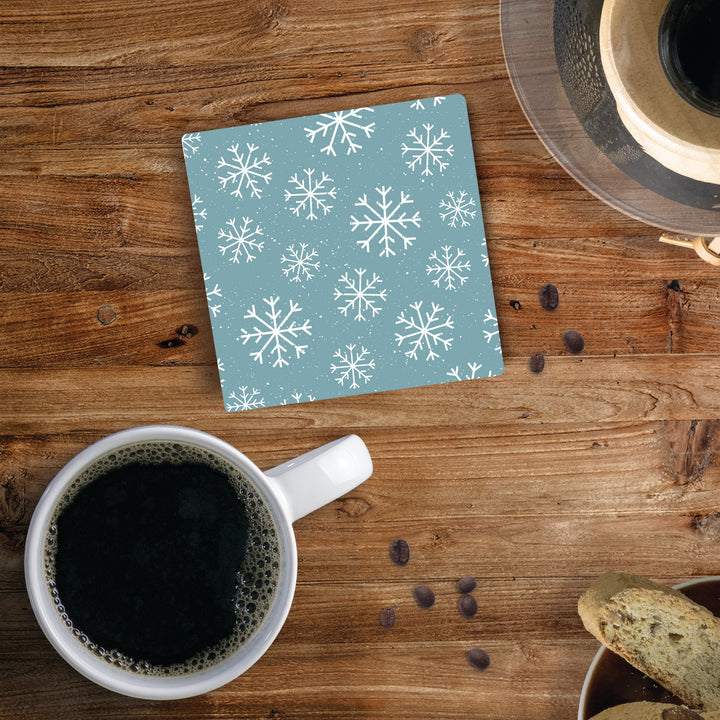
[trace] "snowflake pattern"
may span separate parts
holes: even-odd
[[[306,136],[310,143],[314,143],[315,138],[319,135],[323,138],[329,135],[329,143],[320,150],[328,155],[336,156],[335,146],[336,142],[347,145],[347,154],[355,153],[363,147],[355,139],[359,131],[363,132],[366,138],[370,138],[375,129],[375,123],[368,123],[360,116],[365,112],[374,113],[373,108],[365,107],[346,111],[339,111],[320,115],[322,120],[316,120],[316,128],[305,128]]]
[[[465,273],[470,271],[471,265],[469,261],[460,260],[465,256],[465,252],[459,249],[454,249],[447,245],[441,248],[442,253],[440,256],[436,250],[429,257],[430,264],[426,265],[426,271],[427,275],[434,275],[432,282],[438,289],[443,282],[445,290],[454,290],[465,283],[468,277]]]
[[[495,348],[496,352],[501,352],[501,347],[499,341],[499,335],[498,322],[496,317],[490,309],[488,309],[482,321],[487,324],[491,328],[490,330],[484,329],[483,334],[487,343],[490,344],[493,338],[497,338],[498,342]]]
[[[237,391],[233,391],[228,397],[228,401],[225,406],[229,412],[236,411],[243,411],[265,406],[265,401],[260,395],[260,391],[254,388],[251,390],[246,386],[241,386]]]
[[[443,221],[446,221],[450,227],[456,227],[459,221],[461,227],[469,226],[476,215],[476,210],[470,209],[476,205],[473,199],[464,191],[460,191],[457,197],[453,191],[446,192],[446,200],[444,197],[440,202],[440,215]]]
[[[423,98],[402,103],[357,109],[185,135],[182,140],[190,188],[189,199],[204,270],[204,288],[217,351],[217,370],[226,409],[231,412],[441,382],[474,380],[502,372],[501,339],[491,293],[488,253],[463,98],[456,95]]]
[[[308,169],[303,171],[307,178],[299,178],[297,173],[292,176],[289,182],[295,186],[293,190],[285,189],[285,202],[292,201],[295,206],[289,208],[293,214],[299,217],[301,212],[307,212],[306,219],[313,220],[317,219],[316,211],[322,211],[322,215],[327,215],[333,207],[327,201],[336,199],[336,187],[326,187],[326,183],[333,183],[332,179],[323,171],[320,179],[313,179],[314,169]]]
[[[319,267],[318,254],[316,250],[312,249],[308,252],[308,244],[300,242],[298,250],[293,243],[286,249],[287,257],[284,253],[281,257],[281,265],[283,265],[283,274],[288,278],[290,282],[300,282],[312,279]]]
[[[410,170],[415,171],[422,167],[421,176],[433,175],[435,166],[442,174],[450,163],[442,159],[452,157],[454,152],[453,145],[447,145],[443,142],[449,140],[449,135],[444,129],[440,129],[440,134],[431,134],[434,128],[432,124],[423,124],[425,134],[419,133],[416,127],[406,135],[412,140],[411,144],[403,143],[402,148],[402,156],[409,154],[410,159],[405,162]]]
[[[192,205],[193,217],[194,219],[196,232],[199,232],[204,227],[204,222],[207,218],[207,207],[200,207],[204,203],[196,194],[193,199]]]
[[[206,285],[206,295],[209,309],[213,317],[217,317],[218,314],[222,306],[218,301],[218,299],[222,298],[222,293],[219,286],[216,282],[213,290],[208,290]],[[206,273],[204,273],[204,281],[206,283],[212,278]]]
[[[184,158],[188,159],[199,151],[201,143],[201,137],[200,133],[189,133],[182,136],[182,146]]]
[[[479,377],[478,372],[482,367],[482,364],[471,362],[467,362],[468,372],[467,370],[461,378],[459,364],[446,373],[446,375],[458,381],[475,379]]]
[[[427,102],[427,100],[418,99],[411,104],[411,108],[418,110],[424,110],[425,108],[424,102]],[[437,96],[432,98],[433,102],[432,106],[435,107],[441,104],[446,98],[443,96]]]
[[[262,344],[260,349],[250,354],[253,359],[263,365],[265,351],[274,356],[273,368],[287,366],[289,362],[286,357],[294,350],[296,359],[306,352],[308,345],[300,345],[297,341],[303,335],[312,336],[310,323],[307,319],[300,325],[295,321],[289,322],[292,317],[303,309],[296,303],[289,301],[289,310],[284,314],[277,306],[280,300],[278,296],[263,298],[263,302],[268,306],[261,317],[258,313],[254,304],[244,316],[245,319],[252,319],[257,322],[250,331],[241,328],[241,334],[243,345],[253,339],[256,345]]]
[[[269,184],[272,173],[265,170],[272,163],[266,152],[261,158],[253,154],[260,148],[250,143],[246,143],[248,153],[240,152],[240,144],[234,144],[226,150],[231,154],[227,161],[223,155],[219,160],[217,168],[224,171],[226,175],[219,175],[220,187],[226,189],[234,187],[231,195],[243,199],[243,188],[250,190],[250,198],[261,198],[263,189],[261,183]]]
[[[345,287],[341,289],[335,288],[334,293],[334,299],[345,303],[337,307],[345,317],[349,317],[350,311],[353,311],[355,320],[362,321],[369,319],[368,312],[373,318],[378,315],[381,309],[378,304],[387,300],[387,289],[380,290],[378,286],[383,280],[375,273],[369,279],[364,277],[367,269],[355,268],[353,277],[349,272],[343,273],[338,282],[344,283]]]
[[[375,188],[381,199],[375,202],[376,208],[370,203],[364,193],[355,204],[356,207],[362,207],[368,210],[360,220],[351,215],[351,232],[361,227],[369,236],[356,242],[369,253],[371,243],[376,239],[381,248],[380,257],[388,257],[396,254],[394,246],[398,240],[402,241],[402,250],[407,249],[417,237],[403,234],[409,226],[419,227],[421,220],[419,210],[410,217],[406,211],[398,214],[402,206],[414,203],[404,191],[400,190],[400,199],[394,203],[388,197],[392,190],[391,186]]]
[[[232,263],[239,263],[244,253],[246,262],[252,262],[256,256],[252,254],[251,250],[257,253],[263,252],[264,241],[260,241],[256,238],[264,236],[259,224],[252,230],[253,221],[247,217],[243,217],[241,228],[236,227],[236,219],[231,219],[225,222],[229,229],[220,228],[217,238],[226,244],[217,245],[224,257],[228,250]]]
[[[281,405],[286,405],[296,403],[311,402],[317,399],[313,396],[308,394],[304,399],[303,393],[297,392],[293,392],[291,395],[292,400],[284,399],[281,401]]]
[[[455,326],[449,314],[443,321],[439,314],[445,309],[432,301],[431,306],[431,312],[422,312],[423,301],[418,301],[410,304],[410,308],[415,312],[403,310],[397,318],[396,325],[403,325],[406,333],[396,333],[396,341],[399,347],[407,339],[410,348],[404,353],[407,357],[418,360],[418,352],[427,350],[426,361],[433,360],[440,356],[434,349],[440,347],[446,351],[452,347],[453,338],[444,337],[445,330],[451,329]]]
[[[371,380],[372,376],[367,370],[375,370],[375,361],[369,357],[369,352],[365,347],[361,346],[359,351],[356,351],[356,344],[350,344],[345,346],[345,351],[340,348],[334,353],[333,358],[338,359],[338,364],[331,364],[331,372],[334,376],[337,372],[335,379],[340,385],[344,387],[346,381],[350,380],[349,389],[356,389],[360,387],[360,380],[366,384]]]

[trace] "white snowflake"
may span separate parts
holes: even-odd
[[[446,290],[453,290],[463,285],[468,278],[464,273],[470,271],[471,265],[469,261],[461,261],[461,258],[465,256],[465,252],[459,249],[454,249],[447,245],[441,248],[442,252],[440,256],[436,250],[430,256],[428,260],[432,262],[426,266],[426,271],[427,275],[435,275],[432,282],[437,288],[443,283]],[[452,252],[455,253],[453,257]]]
[[[464,373],[464,377],[461,377],[458,364],[445,374],[459,381],[462,380],[471,380],[479,377],[478,372],[482,367],[482,364],[471,362],[467,362],[468,370]]]
[[[182,142],[183,154],[185,158],[189,158],[198,151],[201,143],[201,137],[200,133],[190,133],[183,135]]]
[[[476,206],[474,200],[464,191],[460,191],[457,198],[454,192],[451,191],[446,194],[448,199],[442,199],[440,203],[440,215],[443,221],[448,221],[449,227],[456,227],[459,221],[462,228],[471,225],[470,220],[474,219],[477,211],[469,208]]]
[[[314,396],[308,394],[306,398],[303,399],[303,394],[295,392],[291,394],[292,400],[283,399],[280,405],[286,405],[294,403],[310,402],[316,399]]]
[[[204,227],[203,223],[207,218],[207,207],[199,208],[203,203],[199,196],[195,195],[192,204],[192,208],[196,231],[199,232]]]
[[[333,207],[327,200],[336,198],[336,187],[325,187],[326,183],[333,183],[332,179],[323,170],[321,180],[313,179],[314,169],[306,169],[302,172],[308,177],[299,179],[297,173],[291,177],[289,182],[295,186],[295,191],[285,189],[285,201],[293,201],[295,206],[289,208],[293,214],[299,217],[301,211],[307,211],[306,219],[313,220],[318,218],[314,211],[322,211],[323,215],[327,215]]]
[[[408,357],[417,360],[419,351],[427,349],[426,361],[440,357],[435,350],[439,345],[446,351],[452,346],[453,338],[444,338],[444,330],[454,328],[454,324],[449,314],[443,321],[438,314],[445,309],[432,301],[432,311],[423,313],[422,308],[423,300],[409,304],[413,312],[403,310],[396,320],[396,325],[405,325],[405,334],[396,333],[396,340],[399,347],[405,340],[409,340],[409,349],[404,353]]]
[[[483,253],[482,252],[481,257],[483,264],[485,267],[489,267],[489,258],[487,254],[488,253]],[[485,236],[481,242],[481,246],[487,248],[487,244]]]
[[[334,353],[333,358],[337,358],[339,362],[331,365],[331,373],[339,373],[335,379],[343,388],[346,381],[350,381],[349,389],[355,389],[360,387],[359,380],[368,383],[373,376],[367,372],[375,369],[375,361],[369,357],[369,352],[365,347],[361,346],[359,352],[356,349],[356,344],[345,345],[346,353],[340,348]]]
[[[383,186],[375,189],[382,198],[376,202],[377,209],[370,204],[365,193],[361,196],[354,206],[366,208],[371,214],[365,213],[362,219],[351,216],[351,231],[361,228],[370,234],[365,238],[356,242],[369,253],[371,242],[377,238],[378,243],[381,247],[380,256],[388,257],[397,254],[392,246],[400,239],[403,244],[403,250],[407,249],[417,237],[403,234],[410,225],[419,227],[421,221],[419,210],[412,216],[408,216],[406,211],[398,214],[403,205],[414,203],[401,189],[399,201],[394,204],[388,197],[393,188]]]
[[[422,100],[419,99],[411,104],[411,108],[424,111],[425,107]],[[433,98],[433,107],[441,104],[446,98],[443,96],[438,96]]]
[[[334,293],[334,300],[342,300],[345,304],[337,307],[346,318],[351,310],[355,313],[355,320],[362,321],[367,320],[366,312],[370,312],[373,318],[382,310],[377,303],[386,301],[387,289],[378,289],[378,284],[383,281],[375,272],[370,279],[364,278],[367,269],[357,268],[353,270],[357,277],[351,276],[348,271],[340,277],[339,282],[345,283],[345,288],[341,289],[335,288]]]
[[[230,249],[231,262],[238,263],[244,252],[246,263],[254,260],[256,255],[251,254],[251,250],[260,253],[264,245],[264,241],[260,241],[256,238],[263,236],[263,232],[258,224],[253,230],[251,226],[253,222],[250,218],[243,217],[241,227],[237,228],[235,218],[225,222],[229,229],[219,229],[218,239],[226,243],[218,245],[223,256]]]
[[[228,411],[242,411],[265,406],[265,400],[260,396],[260,391],[254,388],[250,391],[247,386],[240,386],[237,392],[232,392],[229,396],[229,400],[235,401],[226,403],[226,407]]]
[[[403,143],[402,152],[403,157],[408,153],[411,159],[406,161],[406,165],[413,171],[422,168],[422,176],[432,175],[434,166],[442,173],[447,168],[449,163],[443,160],[443,157],[452,157],[454,152],[453,145],[446,145],[442,142],[449,139],[449,134],[442,128],[439,135],[435,134],[431,135],[434,125],[424,123],[425,134],[419,133],[416,127],[406,135],[413,140],[410,145]]]
[[[208,290],[206,284],[206,294],[208,306],[214,318],[217,316],[222,306],[217,301],[218,298],[222,298],[222,292],[218,284],[216,282],[214,287],[212,290]],[[206,273],[204,273],[204,280],[206,283],[212,278]]]
[[[497,319],[490,309],[488,309],[483,319],[483,322],[488,324],[490,328],[495,328],[492,330],[482,330],[487,343],[490,344],[493,338],[497,336],[498,343],[494,349],[499,352],[501,352],[501,347],[499,341],[499,332]]]
[[[261,198],[263,189],[259,184],[264,181],[266,185],[270,182],[272,173],[266,171],[267,166],[271,165],[271,161],[266,152],[261,158],[253,155],[259,147],[246,142],[247,152],[239,152],[240,144],[234,144],[226,150],[232,155],[227,161],[223,155],[218,163],[217,169],[226,169],[227,174],[219,177],[220,185],[222,189],[235,186],[231,194],[236,197],[243,198],[243,187],[250,190],[250,197]]]
[[[283,272],[290,282],[300,282],[311,279],[315,276],[313,271],[317,271],[319,267],[319,262],[315,260],[318,256],[317,250],[311,249],[308,253],[308,245],[301,242],[297,251],[294,244],[290,245],[286,250],[288,257],[284,253],[281,257],[281,265],[285,265]]]
[[[262,364],[266,350],[275,357],[273,367],[281,367],[290,364],[285,356],[294,350],[296,359],[306,352],[308,345],[301,345],[296,342],[302,334],[310,336],[312,327],[307,319],[301,325],[293,321],[289,323],[290,318],[303,309],[291,300],[289,302],[289,310],[283,316],[283,311],[277,307],[280,297],[262,298],[269,309],[264,312],[262,317],[257,313],[255,305],[244,315],[244,319],[253,319],[257,322],[250,331],[240,328],[244,346],[250,340],[254,340],[256,345],[262,343],[260,350],[251,353],[252,358]]]
[[[359,131],[364,132],[367,139],[374,131],[374,122],[369,124],[360,116],[364,112],[375,112],[372,108],[365,107],[346,111],[339,111],[331,113],[322,114],[321,117],[327,120],[316,120],[316,128],[304,128],[308,138],[312,144],[318,134],[323,138],[329,135],[329,143],[320,151],[335,156],[335,143],[340,133],[339,144],[347,144],[347,154],[355,153],[363,147],[355,139]]]

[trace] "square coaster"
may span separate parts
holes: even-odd
[[[232,411],[492,376],[504,371],[466,104],[461,94],[342,111],[183,135],[182,141],[225,407]]]

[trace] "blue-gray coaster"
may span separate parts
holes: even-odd
[[[453,95],[183,135],[182,141],[225,407],[231,411],[500,375],[503,365],[466,105],[463,96]]]

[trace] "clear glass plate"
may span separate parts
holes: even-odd
[[[720,236],[720,186],[695,181],[672,172],[650,158],[631,138],[617,116],[609,89],[601,71],[597,38],[594,34],[593,18],[599,18],[603,0],[580,0],[576,4],[565,0],[501,0],[502,41],[509,74],[516,94],[526,116],[542,142],[566,171],[586,189],[611,206],[630,217],[660,228],[684,235]],[[555,49],[558,42],[575,58],[578,71],[568,73],[566,62],[562,78]],[[577,79],[576,93],[566,91],[568,77]],[[557,5],[561,14],[559,25],[555,16]]]

